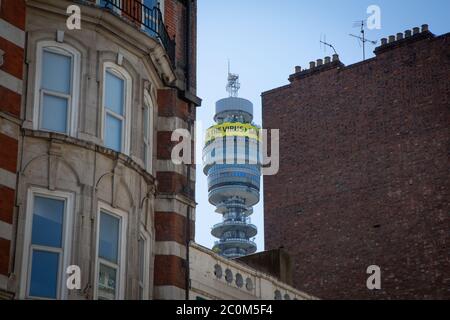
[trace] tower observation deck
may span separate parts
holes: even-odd
[[[237,75],[229,74],[227,89],[230,97],[216,101],[216,112],[214,119],[217,124],[207,130],[205,145],[203,151],[204,174],[208,176],[208,201],[216,207],[216,212],[223,215],[222,222],[213,226],[211,234],[220,240],[215,242],[213,250],[223,256],[229,258],[235,258],[254,253],[257,245],[251,239],[258,233],[255,225],[251,224],[250,217],[253,212],[253,206],[259,202],[260,180],[260,128],[252,123],[253,117],[253,106],[251,102],[245,99],[236,96],[240,86]]]

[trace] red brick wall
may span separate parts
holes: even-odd
[[[182,289],[186,289],[186,285],[185,278],[186,275],[185,260],[175,256],[163,255],[155,255],[154,286],[175,286]]]
[[[166,117],[177,117],[182,119],[187,120],[189,116],[189,112],[188,103],[178,98],[178,93],[176,89],[166,89],[160,90],[158,92],[157,104],[158,102],[158,115]]]
[[[195,59],[196,38],[191,35],[195,32],[196,0],[164,0],[164,18],[170,37],[175,38],[176,44],[176,54],[175,72],[180,83],[190,81],[186,88],[190,95],[195,95],[196,72]],[[194,238],[194,222],[189,220],[190,225],[187,225],[188,218],[184,216],[187,212],[155,212],[155,231],[156,245],[161,242],[175,242],[184,246]],[[195,106],[185,98],[186,94],[182,89],[168,88],[158,90],[158,116],[168,118],[168,123],[187,122],[191,119],[195,119]],[[194,182],[190,181],[186,174],[188,165],[183,164],[186,168],[181,169],[182,174],[169,166],[162,169],[171,171],[157,170],[156,175],[158,195],[173,197],[170,201],[176,202],[181,200],[176,197],[186,198],[191,201],[195,201],[195,187]],[[155,286],[174,286],[180,289],[186,289],[186,280],[188,269],[188,263],[184,257],[160,254],[155,256],[155,263],[154,282]],[[157,134],[156,157],[160,162],[170,162],[173,147],[179,142],[171,142],[172,131],[165,128],[159,128]],[[191,17],[188,31],[187,28],[187,5],[191,6]],[[194,158],[195,148],[192,148],[192,158]],[[171,297],[161,296],[156,298],[166,299]],[[187,226],[191,227],[189,236],[188,233]],[[189,39],[185,33],[191,32]],[[189,55],[189,64],[185,56]],[[186,123],[183,127],[188,127]]]
[[[291,85],[262,94],[264,128],[280,128],[280,171],[276,176],[264,176],[265,217],[265,238],[266,250],[283,246],[294,257],[294,282],[297,287],[321,298],[386,299],[450,298],[450,221],[449,136],[450,110],[450,33],[436,38],[429,36],[392,45],[390,49],[380,50],[376,58],[347,67],[334,68],[304,76],[294,77]],[[382,290],[370,292],[366,287],[366,267],[374,264],[381,267]]]
[[[18,152],[18,124],[10,120],[12,118],[20,119],[21,94],[12,90],[8,83],[4,83],[4,86],[0,85],[0,169],[2,173],[0,176],[0,221],[3,225],[3,230],[12,230],[10,231],[3,231],[0,235],[0,276],[7,278],[9,277],[11,260],[11,245],[15,198],[15,191],[12,187],[13,182],[10,177],[14,177],[17,170]],[[18,0],[14,1],[1,1],[0,8],[0,19],[12,26],[0,31],[0,49],[4,52],[3,63],[0,67],[0,70],[19,81],[23,79],[24,49],[13,42],[20,42],[12,36],[17,32],[12,33],[8,30],[15,29],[20,31],[25,29],[25,4],[23,0]],[[10,288],[0,287],[1,292]],[[17,130],[10,130],[15,127]]]
[[[20,29],[25,30],[25,5],[24,0],[20,0],[10,1],[2,1],[0,8],[0,18],[5,20],[11,24],[19,28]]]
[[[186,224],[187,218],[177,213],[171,212],[155,212],[155,225],[156,241],[174,241],[185,246],[186,242]],[[191,224],[190,228],[191,232],[190,239],[194,240],[194,224],[191,220]]]
[[[181,69],[186,73],[186,54],[189,54],[190,59],[189,68],[189,77],[190,81],[189,86],[195,94],[196,82],[196,24],[197,2],[196,0],[164,0],[164,20],[170,37],[175,38],[176,44],[176,67]],[[187,38],[186,32],[187,14],[187,7],[190,4],[191,9],[189,31],[190,35],[188,40]]]

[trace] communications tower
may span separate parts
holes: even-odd
[[[227,88],[230,97],[216,101],[216,113],[214,117],[216,124],[207,130],[205,146],[203,150],[204,174],[208,176],[208,201],[216,207],[216,212],[223,215],[222,222],[213,226],[211,234],[220,240],[215,242],[213,250],[223,256],[229,258],[235,258],[254,253],[256,249],[256,244],[252,239],[257,233],[257,227],[251,223],[250,218],[253,212],[253,206],[259,202],[260,194],[260,128],[252,123],[253,117],[253,104],[248,100],[238,97],[238,91],[240,87],[238,75],[229,73]]]

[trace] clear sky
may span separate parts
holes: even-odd
[[[318,41],[326,35],[326,40],[334,45],[343,63],[347,65],[362,60],[362,50],[356,39],[350,37],[349,33],[358,34],[360,29],[353,27],[354,22],[368,18],[367,9],[370,5],[378,5],[381,10],[381,30],[367,30],[367,39],[376,40],[394,34],[427,23],[430,27],[430,31],[438,35],[450,32],[450,1],[446,0],[368,0],[316,0],[312,1],[300,0],[198,0],[198,96],[203,99],[203,104],[197,111],[197,119],[203,129],[197,133],[204,136],[205,129],[212,125],[216,101],[227,96],[225,89],[227,73],[227,59],[231,60],[231,72],[240,74],[241,88],[239,96],[251,100],[254,105],[255,122],[261,125],[261,92],[288,84],[287,77],[293,73],[296,65],[306,68],[309,62],[333,53],[330,48],[325,51]],[[210,233],[212,225],[221,221],[221,216],[214,212],[214,207],[208,203],[206,178],[203,174],[201,162],[202,139],[197,139],[196,200],[198,204],[196,212],[196,242],[210,248],[215,240]],[[259,251],[264,250],[263,197],[255,209],[251,221],[258,226],[257,242]],[[374,46],[367,44],[367,57],[372,57]]]

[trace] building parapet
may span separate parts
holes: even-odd
[[[341,62],[338,54],[335,54],[331,57],[327,56],[323,59],[318,59],[309,63],[309,69],[302,70],[301,66],[295,66],[295,73],[289,76],[289,80],[291,83],[296,80],[308,77],[314,74],[332,69],[345,67],[345,65]]]
[[[309,64],[309,68],[304,69],[300,66],[295,66],[295,72],[289,76],[288,80],[291,84],[296,81],[302,79],[321,73],[325,71],[334,70],[342,71],[369,62],[377,58],[382,53],[410,44],[423,40],[430,39],[434,39],[438,38],[429,30],[428,24],[423,24],[420,28],[416,27],[381,39],[381,45],[374,49],[375,56],[376,57],[348,65],[342,63],[338,54],[335,54],[331,57],[320,58],[315,61],[311,61]],[[285,88],[289,88],[290,84],[284,86],[263,92],[262,96],[279,90]],[[443,35],[439,37],[447,36],[448,35]]]
[[[435,38],[435,35],[429,31],[429,26],[426,24],[422,24],[421,28],[415,27],[411,30],[409,29],[404,32],[400,32],[395,35],[391,35],[386,38],[381,38],[381,45],[375,49],[374,54],[378,55],[389,50],[396,48],[405,44],[415,42],[420,40],[427,39]]]
[[[253,268],[246,264],[236,260],[230,260],[198,244],[191,242],[190,246],[191,264],[191,281],[190,299],[203,298],[219,300],[226,299],[272,300],[276,299],[309,300],[318,300],[318,298],[298,290],[268,274]]]

